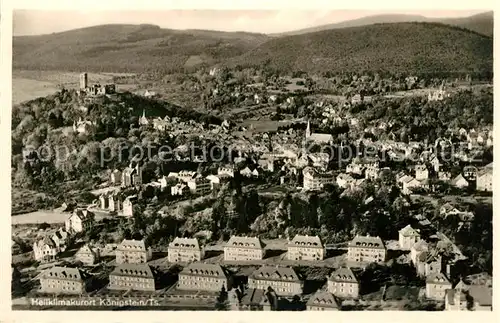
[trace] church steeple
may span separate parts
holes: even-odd
[[[310,121],[308,120],[306,131],[305,136],[307,140],[310,137],[311,133],[310,125]]]

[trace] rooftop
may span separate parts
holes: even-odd
[[[181,248],[194,249],[199,250],[200,248],[198,241],[196,238],[181,238],[177,237],[169,244],[169,248]]]
[[[404,236],[407,237],[420,236],[420,235],[417,230],[414,229],[410,226],[412,225],[407,225],[407,226],[400,230],[399,233]]]
[[[447,277],[442,273],[434,273],[436,274],[432,274],[426,278],[426,283],[436,284],[440,284],[451,285]]]
[[[333,281],[350,282],[357,283],[358,281],[355,274],[353,272],[349,267],[340,267],[330,275],[329,280]]]
[[[111,274],[111,275],[130,276],[139,277],[154,278],[153,274],[149,265],[142,263],[138,264],[121,264],[115,267],[115,268]]]
[[[117,250],[126,251],[146,251],[146,248],[144,240],[130,240],[124,239],[120,245],[118,245]]]
[[[385,249],[385,245],[380,237],[362,236],[357,235],[348,245],[349,247],[366,248],[370,248]]]
[[[55,266],[44,271],[42,275],[42,278],[49,279],[62,279],[69,280],[80,281],[82,280],[82,276],[79,270],[76,268],[61,267]]]
[[[267,266],[263,266],[258,269],[254,271],[251,275],[254,279],[265,280],[293,281],[300,281],[299,277],[293,268],[289,267],[279,267]]]
[[[253,248],[262,249],[263,247],[262,243],[258,237],[251,237],[235,236],[231,236],[231,237],[225,246],[230,247],[236,247]]]
[[[297,235],[289,242],[289,246],[303,246],[312,247],[323,248],[323,245],[321,239],[317,236]]]
[[[311,297],[307,303],[307,306],[318,306],[325,307],[338,308],[339,306],[338,302],[334,296],[334,295],[326,291],[320,291],[322,290],[318,291]]]
[[[207,264],[199,262],[189,264],[187,267],[184,267],[180,274],[187,275],[205,276],[212,277],[221,277],[225,278],[227,277],[223,269],[220,265],[214,264]]]

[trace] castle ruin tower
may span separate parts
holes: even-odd
[[[81,90],[85,90],[87,88],[88,84],[88,76],[86,72],[80,74],[80,88]]]

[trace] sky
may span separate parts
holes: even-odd
[[[242,31],[262,33],[278,33],[360,18],[366,16],[382,14],[397,14],[420,15],[433,18],[442,17],[464,17],[480,13],[487,10],[418,10],[396,11],[382,10],[378,11],[356,10],[296,10],[204,10],[122,11],[83,11],[67,11],[13,10],[13,36],[45,34],[104,24],[152,24],[171,29],[200,29],[226,31]]]

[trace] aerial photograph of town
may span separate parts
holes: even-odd
[[[493,265],[493,11],[416,12],[316,12],[181,10],[117,13],[17,10],[13,11],[11,157],[11,310],[50,311],[82,310],[219,311],[492,311]]]

